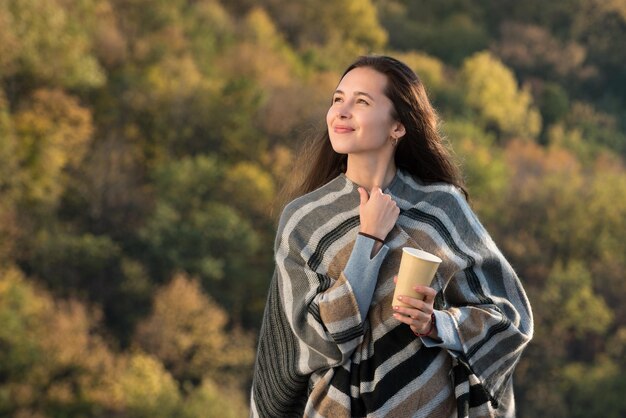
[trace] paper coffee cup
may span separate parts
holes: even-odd
[[[438,257],[425,251],[418,249],[404,246],[403,250],[397,282],[393,297],[392,306],[397,306],[410,307],[412,306],[397,300],[397,296],[403,295],[420,299],[424,298],[423,294],[416,292],[412,287],[419,285],[430,286],[432,280],[439,265],[443,261]]]

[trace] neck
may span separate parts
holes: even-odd
[[[384,190],[390,184],[394,177],[397,169],[393,157],[385,161],[379,158],[368,158],[365,156],[360,156],[349,154],[347,161],[346,177],[353,182],[361,186],[370,191],[375,187],[379,187]]]

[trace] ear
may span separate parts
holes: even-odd
[[[406,130],[404,126],[401,122],[397,121],[393,124],[392,129],[392,136],[396,138],[400,138],[404,136],[406,134]]]

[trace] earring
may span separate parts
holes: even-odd
[[[392,146],[395,147],[396,147],[398,143],[398,139],[397,137],[393,137],[391,138]]]

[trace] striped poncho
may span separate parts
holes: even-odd
[[[384,192],[390,194],[401,209],[399,220],[386,238],[383,258],[376,267],[375,287],[367,315],[362,317],[350,280],[346,278],[345,269],[354,247],[359,227],[359,187],[342,174],[322,187],[291,202],[282,212],[275,244],[276,270],[271,283],[260,335],[251,396],[251,416],[258,417],[474,417],[515,416],[511,374],[532,335],[532,314],[527,298],[518,278],[455,186],[441,183],[426,185],[399,169],[392,182]],[[393,276],[398,273],[401,251],[404,246],[418,247],[443,259],[431,286],[438,292],[435,302],[439,335],[454,335],[457,342],[453,348],[448,342],[416,337],[409,327],[392,317]]]

